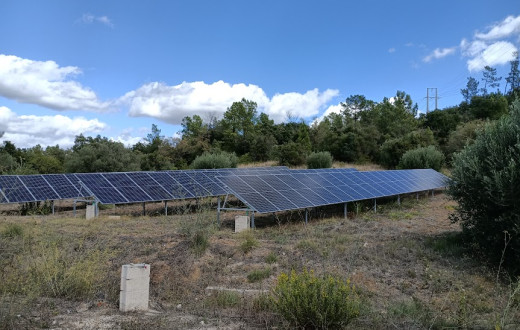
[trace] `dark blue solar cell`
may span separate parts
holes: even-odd
[[[182,172],[170,171],[169,174],[183,187],[190,192],[193,196],[198,197],[205,197],[211,195],[204,187],[199,184],[187,174]]]
[[[253,190],[257,192],[262,193],[265,191],[274,191],[273,187],[272,187],[259,177],[254,175],[252,175],[247,177],[247,180],[244,176],[240,176],[243,180],[247,182],[253,189]]]
[[[342,202],[346,202],[354,200],[352,196],[345,190],[340,188],[340,186],[336,186],[338,187],[329,187],[327,188],[329,192],[338,197]]]
[[[313,190],[305,188],[306,189],[296,189],[296,191],[306,198],[308,200],[315,206],[325,205],[329,204],[326,200]]]
[[[308,188],[308,187],[297,179],[295,175],[281,175],[276,177],[281,181],[294,189],[301,189]]]
[[[248,193],[254,191],[251,186],[250,186],[242,179],[243,177],[246,181],[249,176],[245,176],[241,177],[237,176],[225,176],[221,177],[216,177],[221,180],[221,182],[228,186],[236,193],[240,194],[244,193]]]
[[[316,175],[322,179],[324,181],[320,181],[321,186],[327,187],[336,186],[337,180],[332,173],[317,173]]]
[[[274,191],[264,191],[266,192],[261,192],[261,195],[275,206],[279,211],[286,210],[297,209],[298,207],[288,199],[278,192]]]
[[[321,182],[325,181],[318,177],[315,178],[315,180],[312,179],[310,174],[304,174],[300,173],[302,174],[293,174],[292,176],[298,181],[303,184],[305,188],[312,189],[316,188],[317,187],[324,187],[317,181],[323,181]]]
[[[172,195],[174,199],[179,199],[194,198],[195,196],[193,195],[177,181],[171,176],[166,172],[149,172],[149,175],[156,181],[168,192]]]
[[[94,194],[97,199],[103,204],[124,204],[129,202],[127,199],[114,188],[110,187],[91,187],[91,190]]]
[[[277,191],[284,190],[293,189],[289,185],[282,181],[278,176],[274,175],[264,175],[260,177],[267,183],[275,190]]]
[[[312,207],[314,204],[295,190],[291,189],[287,190],[283,190],[279,191],[279,193],[289,200],[295,205],[299,208],[303,208]]]
[[[2,200],[6,200],[6,202],[11,203],[16,203],[36,201],[37,200],[31,193],[24,185],[20,179],[16,176],[0,176],[0,188],[3,194]]]
[[[102,174],[98,173],[77,173],[79,174],[75,174],[76,178],[86,185],[89,189],[92,187],[112,187],[112,185],[106,180]]]
[[[250,207],[261,213],[266,213],[277,212],[279,208],[261,195],[261,194],[254,192],[248,192],[239,196],[248,202],[246,204]]]
[[[316,193],[321,197],[327,201],[327,204],[335,204],[339,203],[344,202],[344,200],[330,192],[330,190],[326,188],[321,188],[320,187],[313,189],[315,193]]]

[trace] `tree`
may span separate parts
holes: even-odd
[[[484,82],[484,87],[481,89],[484,96],[488,94],[488,87],[491,89],[497,87],[497,91],[500,84],[499,81],[503,78],[501,77],[497,77],[497,72],[496,68],[493,68],[489,66],[485,66],[484,68],[482,81]]]
[[[461,93],[464,98],[465,103],[470,103],[473,97],[478,95],[478,87],[479,83],[476,79],[472,77],[468,77],[467,79],[468,79],[465,89],[461,89]]]
[[[499,118],[508,112],[508,104],[507,99],[503,95],[497,94],[490,94],[486,96],[478,96],[474,97],[469,105],[469,112],[472,119],[488,119],[495,120]]]
[[[506,78],[506,87],[504,91],[505,93],[507,88],[508,83],[510,87],[510,91],[513,92],[520,88],[520,79],[519,60],[519,53],[515,51],[514,58],[510,63],[511,67],[509,74]]]
[[[256,117],[257,113],[257,105],[255,102],[243,99],[239,102],[235,102],[228,108],[219,124],[222,137],[222,147],[225,151],[232,152],[236,152],[239,156],[249,152],[251,143],[253,136],[254,127],[257,119]]]
[[[505,116],[495,122],[488,124],[483,132],[477,136],[475,142],[456,155],[453,163],[452,178],[449,185],[448,192],[458,204],[458,213],[452,220],[459,222],[462,228],[462,232],[467,242],[495,262],[508,266],[516,273],[520,272],[518,261],[520,257],[520,198],[520,134],[520,101],[516,100],[510,108],[510,116]],[[509,241],[506,247],[504,241]]]
[[[132,149],[141,155],[141,165],[140,163],[141,170],[149,171],[156,170],[163,170],[172,169],[171,156],[173,147],[168,142],[162,134],[161,136],[161,131],[156,124],[152,124],[151,132],[147,135],[144,142],[138,142]]]
[[[105,137],[98,136],[94,138],[81,135],[76,137],[74,146],[72,147],[72,151],[65,161],[65,167],[67,172],[79,173],[86,172],[114,172],[135,171],[140,170],[140,160],[132,150],[126,148],[122,143],[118,142],[112,141]]]

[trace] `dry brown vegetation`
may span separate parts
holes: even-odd
[[[456,206],[441,193],[431,197],[422,196],[418,201],[411,195],[398,207],[393,199],[378,205],[378,213],[372,213],[370,203],[349,204],[349,211],[359,209],[359,213],[351,212],[348,221],[342,217],[342,208],[323,207],[312,213],[308,225],[304,225],[302,212],[273,216],[256,216],[257,230],[236,234],[232,230],[234,213],[226,213],[221,228],[215,226],[216,213],[211,204],[203,202],[188,208],[178,207],[175,216],[123,216],[119,219],[108,219],[109,211],[102,211],[102,217],[92,221],[62,216],[0,216],[0,328],[100,329],[203,328],[244,329],[284,328],[285,324],[272,308],[268,295],[280,273],[308,269],[318,274],[329,274],[350,279],[357,289],[362,300],[362,314],[351,324],[350,328],[405,328],[409,329],[444,328],[520,328],[519,300],[508,279],[497,275],[497,270],[483,265],[463,248],[458,237],[459,228],[447,219]],[[143,262],[151,264],[150,312],[123,314],[118,311],[119,285],[121,264]],[[208,291],[207,287],[218,287],[238,290]]]

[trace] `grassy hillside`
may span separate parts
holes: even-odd
[[[233,234],[233,213],[226,213],[221,229],[214,226],[216,211],[204,203],[199,204],[197,210],[179,209],[178,214],[170,216],[108,218],[104,217],[91,221],[57,216],[27,217],[0,216],[0,329],[27,328],[78,329],[118,328],[122,329],[219,327],[228,329],[251,328],[263,329],[283,326],[284,322],[274,309],[269,297],[279,274],[312,269],[317,275],[327,274],[351,280],[361,299],[361,314],[349,327],[354,328],[493,328],[497,325],[511,329],[520,327],[519,288],[514,286],[495,269],[489,269],[461,247],[458,237],[459,226],[451,224],[447,217],[456,206],[441,193],[433,197],[421,197],[418,202],[412,195],[399,207],[392,201],[378,207],[377,215],[369,210],[369,204],[359,204],[359,213],[350,213],[348,221],[342,218],[341,210],[322,208],[312,213],[309,225],[303,225],[303,213],[295,212],[280,218],[270,216],[256,217],[258,228],[250,233]],[[121,265],[142,262],[151,263],[150,312],[122,314],[118,311],[119,288]],[[228,290],[208,290],[208,287],[220,287]]]

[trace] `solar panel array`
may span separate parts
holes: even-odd
[[[217,177],[231,192],[251,209],[260,213],[267,213],[306,208],[396,195],[440,188],[445,187],[447,183],[447,177],[431,169],[379,171],[368,172],[348,171],[337,171],[306,173],[306,172],[295,173],[291,171],[284,174],[268,174],[225,176]]]
[[[256,175],[268,172],[275,174],[280,174],[290,169],[284,166],[275,167],[232,169],[169,171],[145,172],[91,173],[65,174],[25,175],[6,175],[0,176],[0,203],[18,203],[53,200],[93,197],[104,204],[119,204],[192,198],[223,195],[228,193],[220,183],[215,181],[215,175],[224,176],[240,174]]]

